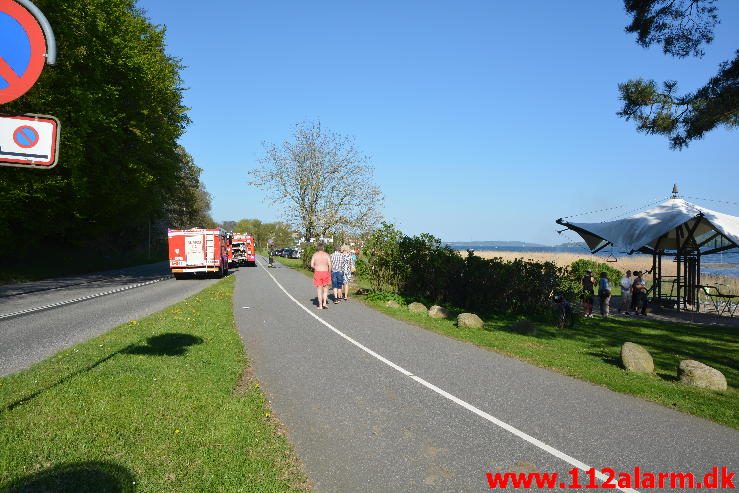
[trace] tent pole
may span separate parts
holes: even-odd
[[[663,254],[660,250],[659,257],[659,264],[660,278],[662,277],[663,267]],[[660,283],[660,297],[662,297],[662,286]]]
[[[697,309],[696,311],[700,312],[700,302],[699,297],[700,293],[701,277],[700,273],[701,271],[701,256],[700,251],[698,251],[696,261],[697,266],[696,271],[696,305]]]
[[[679,246],[676,254],[677,267],[676,272],[676,283],[677,293],[676,304],[678,313],[681,309],[681,260]],[[680,229],[676,227],[676,242],[679,245]]]
[[[657,293],[658,287],[661,283],[661,280],[658,274],[659,274],[656,267],[656,263],[657,256],[656,252],[653,252],[653,256],[652,271],[653,278],[652,301],[653,304],[657,299]]]

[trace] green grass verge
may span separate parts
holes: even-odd
[[[464,341],[530,362],[536,365],[603,386],[615,391],[641,397],[675,409],[739,429],[739,363],[736,358],[739,353],[739,332],[738,328],[663,323],[647,319],[599,318],[581,319],[573,329],[559,329],[549,325],[534,323],[512,317],[487,318],[483,330],[458,328],[453,320],[433,319],[424,314],[413,314],[404,309],[387,308],[382,302],[365,300],[367,304],[393,317],[450,337]],[[713,392],[680,384],[676,377],[679,360],[694,359],[720,370],[725,376],[730,389],[725,392]],[[626,371],[620,365],[620,347],[626,341],[635,342],[645,347],[652,355],[655,365],[655,375],[638,374]]]
[[[257,383],[250,378],[241,340],[235,329],[232,308],[233,276],[189,299],[142,320],[130,322],[106,334],[62,352],[21,373],[0,379],[0,492],[38,491],[73,492],[201,492],[205,491],[252,492],[306,491],[306,482],[288,443],[279,433]]]

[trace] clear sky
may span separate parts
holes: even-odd
[[[408,234],[428,232],[447,241],[516,240],[553,244],[577,238],[557,236],[554,219],[583,211],[624,206],[611,212],[585,216],[581,220],[603,220],[668,195],[675,181],[685,196],[739,202],[739,132],[717,129],[682,151],[670,151],[666,137],[637,134],[633,123],[620,119],[617,83],[639,77],[678,81],[681,93],[702,86],[739,47],[739,1],[717,1],[721,21],[703,59],[677,59],[663,55],[659,46],[643,49],[623,30],[628,22],[621,0],[500,1],[376,0],[369,2],[330,1],[138,0],[152,22],[166,26],[168,52],[184,62],[185,99],[193,122],[181,141],[204,171],[203,179],[213,198],[213,217],[219,221],[248,217],[271,221],[280,219],[259,190],[248,186],[249,173],[263,154],[262,142],[280,142],[290,137],[297,122],[320,120],[323,127],[353,137],[375,167],[375,180],[385,194],[384,216]],[[739,216],[739,205],[694,199],[706,206]]]

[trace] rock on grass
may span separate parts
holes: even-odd
[[[640,373],[650,373],[654,372],[654,364],[653,359],[649,352],[642,346],[631,342],[627,342],[622,345],[621,352],[621,358],[623,366],[627,370]]]
[[[438,305],[433,305],[428,311],[428,315],[433,318],[441,319],[445,319],[449,317],[449,313],[448,310]]]
[[[458,327],[463,328],[483,328],[483,322],[480,317],[475,314],[471,313],[463,313],[457,316],[457,323]]]
[[[427,313],[428,309],[424,304],[418,302],[414,302],[408,305],[408,310],[413,313]]]
[[[706,389],[719,391],[723,391],[727,390],[727,382],[725,377],[720,371],[709,366],[694,360],[683,360],[679,362],[678,375],[680,382],[684,384]]]

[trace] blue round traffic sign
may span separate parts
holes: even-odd
[[[26,93],[35,83],[40,75],[45,62],[46,52],[46,42],[42,29],[35,17],[19,4],[11,0],[0,0],[0,104],[14,100]]]
[[[39,139],[39,135],[36,129],[30,126],[21,126],[16,129],[13,134],[13,139],[16,145],[22,148],[29,148],[33,147],[38,143]]]

